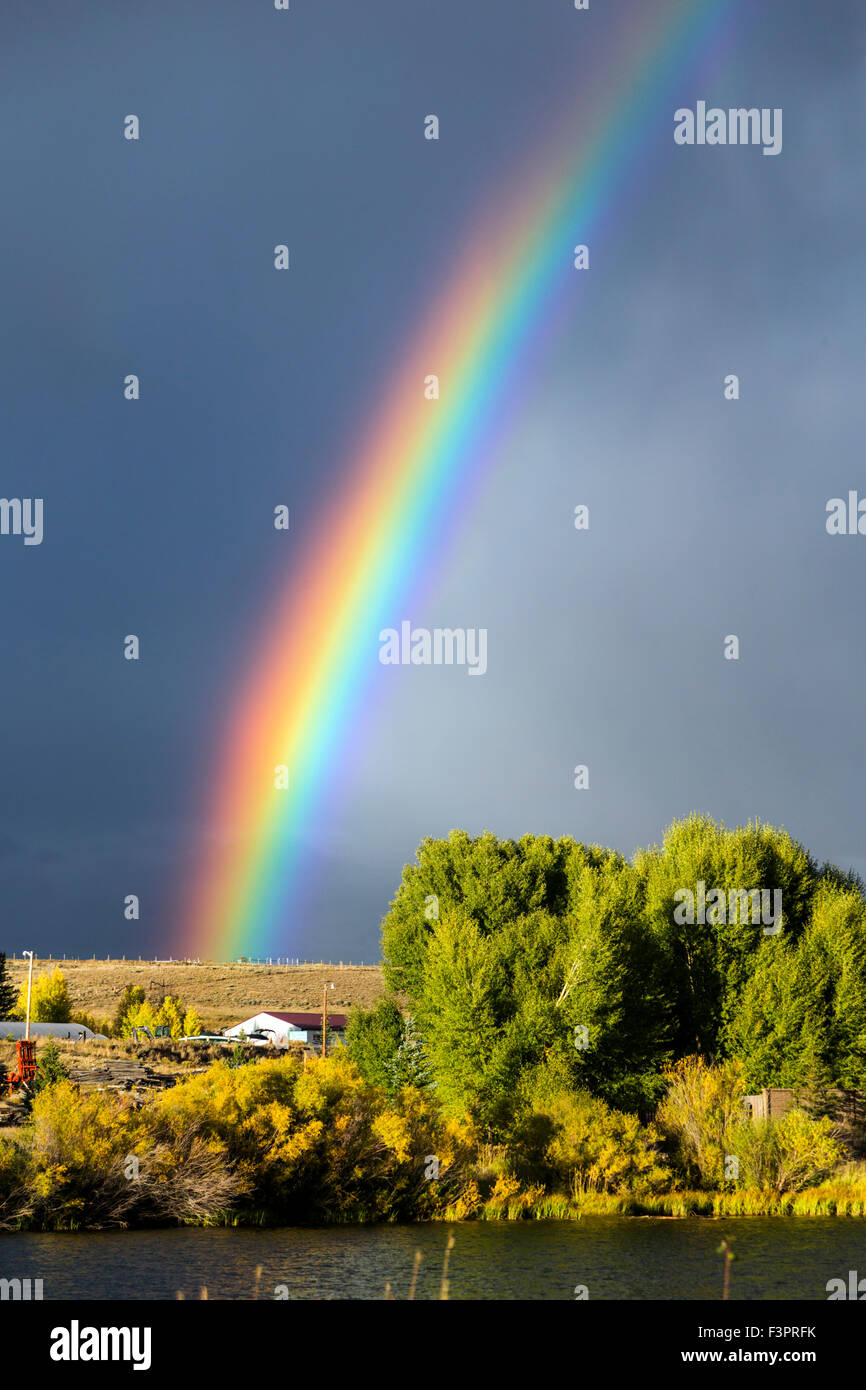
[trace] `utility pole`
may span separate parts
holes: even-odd
[[[333,990],[334,986],[332,982],[330,986],[326,985],[323,988],[322,1032],[322,1057],[326,1057],[326,1039],[327,1017],[327,991],[329,987]]]
[[[33,968],[33,951],[22,951],[22,956],[29,956],[29,965],[27,995],[25,1035],[25,1041],[29,1039],[29,1033],[31,1002],[32,974]]]

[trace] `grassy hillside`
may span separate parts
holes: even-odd
[[[385,990],[379,966],[325,965],[276,966],[203,962],[197,964],[130,961],[34,961],[34,976],[59,964],[66,978],[74,1010],[81,1010],[98,1017],[113,1017],[122,988],[130,982],[160,994],[180,995],[186,1005],[195,1007],[208,1029],[231,1025],[261,1010],[321,1009],[323,985],[333,982],[335,989],[329,990],[328,1007],[334,1011],[344,1011],[353,1006],[371,1007]],[[26,980],[27,961],[8,961],[13,980],[18,988]]]

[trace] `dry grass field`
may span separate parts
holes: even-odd
[[[180,996],[186,1006],[194,1006],[207,1029],[219,1028],[239,1022],[260,1010],[320,1010],[323,986],[333,982],[334,990],[328,990],[328,1010],[343,1012],[353,1006],[371,1007],[385,991],[380,966],[311,964],[288,966],[203,962],[191,964],[144,961],[34,960],[34,977],[59,965],[65,975],[74,1011],[83,1011],[98,1018],[113,1018],[122,989],[129,983],[144,987],[149,997],[161,999],[165,993]],[[10,974],[18,988],[26,979],[27,961],[9,959]]]

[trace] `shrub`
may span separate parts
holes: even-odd
[[[167,1143],[176,1126],[193,1118],[201,1123],[203,1133],[224,1144],[227,1158],[249,1188],[251,1205],[286,1219],[371,1220],[435,1214],[453,1200],[466,1184],[472,1152],[472,1134],[459,1124],[442,1122],[435,1101],[408,1087],[390,1104],[386,1092],[365,1082],[348,1057],[337,1055],[313,1060],[304,1068],[298,1059],[259,1060],[255,1066],[232,1068],[225,1061],[161,1094],[153,1104],[156,1135]],[[440,1176],[432,1181],[425,1177],[425,1155],[437,1156]]]
[[[737,1127],[731,1135],[731,1150],[740,1160],[739,1180],[754,1187],[771,1188],[778,1193],[798,1192],[821,1183],[834,1169],[843,1155],[843,1150],[836,1137],[833,1123],[828,1117],[814,1119],[801,1109],[790,1109],[779,1121],[769,1120],[752,1125],[747,1122]]]
[[[543,1177],[557,1188],[580,1192],[647,1193],[666,1189],[670,1184],[670,1172],[658,1149],[660,1136],[653,1126],[642,1126],[637,1116],[612,1109],[607,1103],[584,1092],[560,1092],[533,1110],[515,1130],[514,1145],[518,1163],[527,1177]]]
[[[743,1098],[745,1094],[742,1065],[736,1061],[729,1061],[713,1066],[700,1057],[684,1057],[665,1073],[668,1091],[657,1112],[657,1121],[669,1145],[676,1164],[691,1183],[704,1187],[714,1186],[724,1180],[724,1158],[730,1152],[730,1132],[743,1122]]]
[[[51,1038],[38,1061],[33,1086],[34,1094],[68,1079],[68,1071],[62,1059],[56,1041]]]
[[[790,1109],[781,1119],[756,1122],[745,1117],[742,1106],[743,1068],[737,1061],[710,1066],[698,1058],[685,1058],[669,1072],[669,1091],[656,1117],[664,1133],[668,1136],[681,1168],[704,1188],[726,1185],[725,1160],[729,1155],[738,1159],[737,1190],[752,1188],[780,1193],[798,1192],[825,1179],[844,1153],[832,1121],[827,1117],[813,1118],[799,1108]]]

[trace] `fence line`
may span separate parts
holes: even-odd
[[[298,958],[254,958],[244,957],[225,962],[217,961],[203,961],[199,958],[178,958],[110,957],[102,958],[65,955],[54,957],[52,953],[45,957],[38,957],[34,952],[34,962],[41,960],[59,964],[79,962],[149,965],[164,965],[168,964],[228,966],[235,965],[255,965],[288,968],[375,968],[372,964],[368,967],[363,960],[359,963],[348,961],[309,961]],[[11,959],[15,962],[20,958],[13,952]]]

